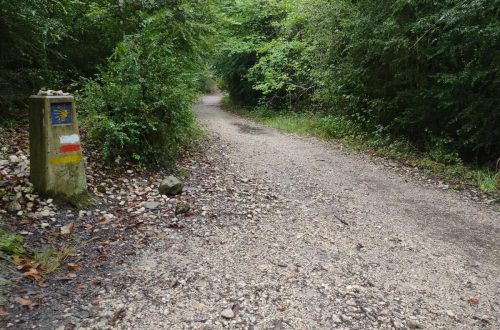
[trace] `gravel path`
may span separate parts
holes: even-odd
[[[134,280],[126,290],[109,290],[102,295],[100,317],[85,323],[93,330],[113,326],[122,329],[405,329],[500,329],[500,214],[495,205],[487,206],[446,188],[414,178],[410,170],[393,169],[394,164],[362,155],[343,152],[329,143],[282,133],[221,110],[218,96],[206,96],[195,109],[200,122],[208,131],[207,160],[193,165],[188,183],[190,193],[196,198],[194,217],[179,219],[179,227],[169,229],[158,242],[121,268],[120,273]]]

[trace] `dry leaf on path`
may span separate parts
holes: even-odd
[[[25,260],[21,257],[17,255],[14,255],[12,258],[13,263],[16,264],[20,265],[21,264],[25,263]]]
[[[0,305],[0,316],[5,316],[9,314],[7,311],[6,307],[4,305]]]
[[[75,263],[68,263],[68,265],[67,265],[69,270],[74,271],[76,271],[80,269],[81,267],[81,266]]]
[[[23,273],[24,276],[30,279],[35,281],[40,287],[46,287],[49,286],[45,283],[44,282],[44,278],[41,276],[36,268],[30,268],[29,270]]]
[[[30,309],[32,309],[38,305],[34,303],[29,299],[25,297],[20,297],[22,298],[17,298],[16,301],[18,303],[21,305]]]
[[[66,225],[62,227],[61,227],[60,231],[62,235],[71,235],[74,229],[74,224],[73,223]]]
[[[113,327],[116,326],[117,321],[121,320],[126,317],[126,312],[125,308],[121,308],[123,309],[118,310],[108,322],[108,325]]]
[[[467,302],[471,305],[479,305],[479,299],[475,298],[469,298]]]
[[[66,275],[66,279],[71,280],[72,280],[76,278],[77,278],[77,274],[75,273],[71,272]]]

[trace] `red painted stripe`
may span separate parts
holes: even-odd
[[[64,145],[60,146],[60,152],[64,153],[80,151],[81,148],[79,144],[72,144],[68,145]]]

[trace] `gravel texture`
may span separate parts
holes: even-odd
[[[106,207],[78,214],[78,219],[67,218],[68,210],[60,210],[45,200],[33,215],[49,213],[51,227],[75,222],[75,238],[87,243],[73,260],[83,267],[70,282],[47,279],[48,288],[37,289],[34,283],[19,295],[35,300],[38,290],[43,290],[39,308],[29,310],[15,303],[7,306],[10,313],[2,326],[15,329],[287,329],[500,329],[500,213],[496,204],[486,205],[472,195],[450,190],[444,184],[425,179],[416,169],[402,167],[386,160],[345,151],[338,145],[283,133],[223,111],[219,106],[220,96],[206,96],[195,108],[200,123],[208,132],[203,154],[196,154],[184,161],[183,167],[188,174],[182,195],[172,199],[157,192],[164,174],[156,173],[142,179],[132,170],[124,171],[123,176],[90,180],[93,191],[107,201]],[[48,231],[42,222],[36,224],[26,223],[26,232]],[[20,199],[21,209],[30,202]],[[90,240],[97,232],[102,239]],[[105,172],[92,168],[91,173]]]
[[[499,329],[500,325],[500,216],[497,205],[486,205],[440,185],[414,178],[411,169],[395,170],[390,162],[358,154],[347,153],[329,143],[282,133],[221,110],[218,96],[207,96],[195,109],[200,123],[208,130],[207,162],[194,163],[187,183],[198,211],[192,217],[179,219],[178,228],[170,228],[164,236],[135,258],[122,265],[118,272],[135,280],[126,289],[108,290],[101,298],[99,315],[78,325],[83,328],[100,329],[113,326],[120,329],[477,329]]]

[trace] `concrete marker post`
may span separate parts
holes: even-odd
[[[35,95],[30,97],[29,117],[30,125],[30,179],[36,189],[41,195],[70,202],[82,195],[87,195],[87,185],[84,162],[80,142],[80,138],[74,97],[66,93],[62,96]]]

